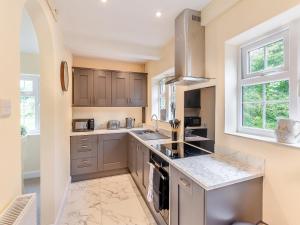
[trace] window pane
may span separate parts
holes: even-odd
[[[253,73],[265,70],[264,69],[264,47],[257,49],[249,52],[249,72],[252,73]]]
[[[262,109],[262,104],[258,103],[247,103],[243,104],[243,125],[244,127],[261,128],[263,127],[263,119],[262,114],[263,116]]]
[[[269,129],[275,129],[277,124],[277,119],[280,118],[289,118],[289,104],[287,103],[282,103],[278,104],[267,104],[266,107],[266,128]]]
[[[21,80],[20,83],[20,88],[21,92],[33,92],[33,81],[31,80]]]
[[[25,127],[28,130],[26,131],[34,130],[36,129],[35,120],[36,120],[35,109],[35,101],[36,101],[34,96],[21,96],[21,125]]]
[[[263,85],[261,84],[257,84],[259,85],[255,85],[243,86],[242,88],[243,96],[243,102],[255,102],[262,101],[263,89]]]
[[[284,42],[285,41],[281,40],[267,46],[266,48],[267,60],[267,69],[279,67],[284,65]]]
[[[289,81],[287,80],[283,80],[285,81],[279,81],[266,84],[266,91],[267,101],[277,100],[286,101],[289,99]]]

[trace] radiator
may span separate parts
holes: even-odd
[[[25,194],[27,195],[22,195],[17,197],[4,211],[4,212],[0,214],[0,225],[37,225],[37,217],[36,198],[36,194]]]

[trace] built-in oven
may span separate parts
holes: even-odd
[[[155,178],[155,174],[154,173],[153,183],[154,188],[153,200],[151,203],[156,212],[159,213],[166,224],[169,224],[169,163],[161,157],[158,155],[151,151],[150,152],[150,163],[155,166],[154,167],[154,172],[156,175],[159,174],[160,179],[160,193],[155,194],[155,186],[158,185],[154,183],[159,179]],[[156,195],[157,197],[154,196]]]

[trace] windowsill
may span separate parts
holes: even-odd
[[[26,134],[26,136],[36,136],[40,135],[40,130],[35,130],[37,131],[31,131]]]
[[[290,144],[282,143],[277,141],[276,138],[260,136],[255,135],[247,134],[236,132],[225,132],[225,134],[241,137],[250,139],[255,140],[262,141],[274,144],[290,147],[300,149],[300,143]]]

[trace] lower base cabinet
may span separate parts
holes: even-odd
[[[175,168],[171,166],[170,169],[170,225],[231,225],[237,221],[246,221],[255,224],[262,220],[262,190],[263,178],[258,178],[207,191]]]
[[[170,221],[171,225],[204,225],[204,199],[204,189],[197,185],[190,179],[181,173],[177,170],[171,167],[170,190]]]
[[[71,173],[72,181],[76,181],[95,178],[104,176],[108,176],[120,174],[128,172],[127,154],[128,148],[128,133],[118,133],[116,134],[94,135],[87,135],[81,136],[71,137]]]
[[[122,133],[120,134],[115,134],[99,135],[98,144],[98,166],[99,170],[103,170],[104,171],[118,169],[127,168],[127,146],[128,138],[127,133]]]

